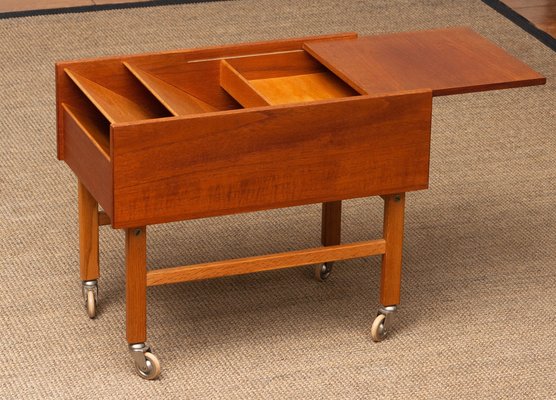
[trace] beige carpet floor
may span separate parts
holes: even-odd
[[[0,399],[475,399],[556,399],[556,57],[553,52],[478,0],[460,1],[438,0],[347,1],[249,0],[154,7],[0,20],[0,273]],[[546,86],[437,98],[434,107],[430,190],[409,194],[404,255],[403,298],[395,328],[388,340],[376,345],[368,332],[378,304],[378,257],[339,263],[329,283],[319,284],[310,277],[310,267],[148,289],[149,340],[163,364],[161,380],[147,383],[136,376],[125,344],[123,233],[103,226],[101,233],[101,305],[99,319],[88,321],[82,303],[78,273],[76,209],[76,181],[69,169],[55,158],[54,65],[56,60],[170,49],[344,31],[366,34],[467,24],[549,78]],[[317,205],[157,226],[150,229],[149,264],[163,266],[250,255],[316,245],[319,238],[319,209]],[[354,241],[379,236],[381,228],[381,200],[363,198],[345,203],[344,241]]]

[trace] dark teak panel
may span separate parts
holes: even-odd
[[[543,84],[546,79],[526,65],[494,44],[468,28],[452,28],[440,30],[409,32],[363,37],[350,40],[338,40],[305,44],[304,48],[343,79],[362,92],[369,94],[387,93],[424,88],[431,88],[434,96]]]
[[[428,188],[428,184],[432,96],[429,90],[374,98],[366,96],[287,106],[276,106],[132,124],[113,125],[114,208],[114,227],[131,226],[329,201]]]

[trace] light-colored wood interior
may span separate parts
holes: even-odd
[[[238,102],[245,108],[253,107],[266,106],[271,104],[269,99],[268,99],[252,87],[248,80],[225,60],[221,60],[220,80],[220,84],[224,90],[225,90]]]
[[[103,85],[89,79],[69,69],[65,69],[66,73],[70,78],[96,107],[108,120],[111,123],[128,122],[155,118],[165,116],[152,109],[149,105],[121,95]]]
[[[353,90],[345,85],[338,82],[338,78],[329,72],[315,73],[282,77],[251,80],[249,83],[273,105],[303,102],[321,100],[335,98],[348,97],[353,95]]]
[[[280,53],[234,58],[221,61],[220,80],[221,86],[244,107],[250,107],[296,103],[346,97],[357,95],[356,91],[315,60],[304,51],[293,51]]]

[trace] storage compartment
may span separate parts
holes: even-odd
[[[244,107],[250,107],[297,103],[354,96],[359,95],[356,91],[336,76],[304,51],[300,50],[287,52],[224,59],[220,61],[220,85]]]
[[[237,102],[220,87],[219,78],[219,60],[208,60],[206,61],[186,61],[169,63],[163,62],[159,63],[134,61],[135,62],[124,62],[124,65],[166,108],[173,116],[196,114],[242,108]]]
[[[58,156],[65,161],[106,212],[114,228],[133,227],[189,219],[383,194],[395,193],[426,188],[428,181],[431,94],[428,90],[371,97],[355,90],[336,70],[332,72],[301,48],[303,41],[175,52],[61,63],[57,65]]]
[[[82,132],[97,148],[109,161],[110,157],[110,128],[108,120],[94,107],[91,105],[87,107],[83,105],[79,107],[72,106],[68,104],[63,103],[62,106],[65,112],[80,128]]]
[[[75,69],[68,68],[64,69],[66,74],[81,91],[104,116],[111,123],[129,122],[148,119],[170,116],[168,110],[164,107],[139,83],[134,81],[133,77],[126,71],[122,64],[123,74],[116,75],[111,79],[107,79],[102,76],[96,76],[94,70],[79,71]]]
[[[61,107],[65,136],[63,152],[65,161],[105,211],[111,219],[113,215],[112,164],[110,146],[110,132],[109,123],[92,105],[85,103],[77,107],[63,102]]]

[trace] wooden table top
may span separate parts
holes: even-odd
[[[546,79],[516,58],[470,29],[458,27],[454,28],[425,31],[409,32],[345,39],[312,42],[304,44],[303,48],[336,74],[362,93],[373,94],[428,88],[432,89],[435,96],[544,84]]]

